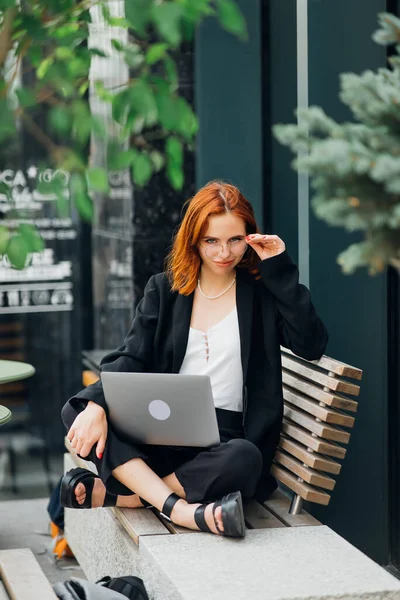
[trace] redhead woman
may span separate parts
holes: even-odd
[[[220,444],[207,448],[140,445],[119,437],[108,420],[108,411],[100,381],[88,387],[69,400],[63,409],[62,416],[72,446],[80,456],[95,462],[99,477],[84,469],[73,469],[63,477],[61,495],[62,505],[78,509],[105,506],[135,507],[154,506],[178,525],[219,535],[243,538],[245,530],[241,497],[264,500],[276,485],[269,473],[281,429],[283,405],[280,344],[307,360],[320,359],[326,347],[328,335],[312,304],[308,288],[298,283],[298,270],[287,253],[284,242],[276,235],[263,235],[258,229],[251,204],[235,186],[215,180],[202,188],[189,202],[166,264],[166,272],[151,276],[122,346],[105,357],[101,364],[101,371],[203,374],[210,376],[220,435]]]

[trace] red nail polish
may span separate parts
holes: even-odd
[[[103,457],[103,453],[99,453],[99,459],[102,459]]]

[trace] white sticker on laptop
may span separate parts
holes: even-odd
[[[152,417],[158,420],[166,420],[170,417],[171,413],[171,409],[167,403],[161,400],[154,400],[150,402],[148,409]]]

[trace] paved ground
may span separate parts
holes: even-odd
[[[6,501],[0,502],[0,549],[30,548],[35,556],[51,584],[73,577],[85,577],[75,559],[64,559],[56,563],[52,553],[52,540],[49,534],[49,519],[46,508],[48,501],[47,497],[39,499]]]

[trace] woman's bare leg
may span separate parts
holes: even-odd
[[[141,458],[135,458],[117,467],[112,473],[115,478],[159,510],[162,510],[165,501],[173,491],[166,482],[156,475],[148,465]],[[171,518],[176,524],[193,529],[198,529],[194,519],[195,510],[199,504],[188,504],[183,498],[177,502],[172,511]],[[212,514],[212,506],[210,503],[205,512],[205,519],[211,530],[215,533],[217,532]],[[222,515],[222,510],[219,506],[215,512],[215,516],[220,529],[223,530]],[[169,479],[172,483],[173,478]]]
[[[95,479],[92,494],[92,508],[100,507],[103,505],[106,489],[103,482],[99,479]],[[116,506],[127,508],[138,508],[143,506],[137,494],[130,495],[118,495]],[[173,473],[163,478],[164,483],[175,493],[185,500],[186,496],[185,491],[174,473]],[[76,486],[75,491],[76,499],[79,504],[83,504],[86,498],[86,490],[84,484],[82,482]]]

